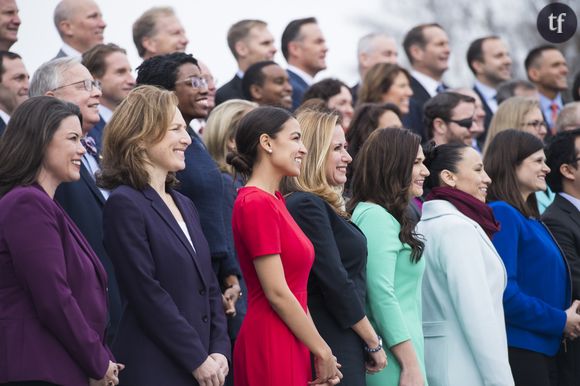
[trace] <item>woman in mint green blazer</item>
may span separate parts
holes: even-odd
[[[423,353],[423,341],[421,307],[421,285],[425,264],[421,257],[424,242],[414,232],[415,225],[407,210],[411,198],[423,195],[423,183],[429,172],[423,164],[424,157],[420,144],[420,137],[405,129],[380,129],[373,132],[365,142],[358,155],[352,186],[352,198],[349,202],[349,208],[352,212],[352,220],[363,232],[367,239],[368,254],[367,265],[367,314],[373,326],[382,338],[388,360],[387,368],[377,374],[367,375],[367,386],[397,385],[424,386],[426,381]]]

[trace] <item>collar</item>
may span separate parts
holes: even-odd
[[[436,80],[425,74],[419,72],[413,69],[410,72],[413,77],[424,87],[431,97],[437,95],[437,87],[443,83]]]
[[[486,101],[491,99],[495,100],[495,98],[497,94],[497,90],[489,86],[484,84],[477,79],[476,79],[474,83],[476,87],[481,94],[486,100]]]
[[[552,100],[548,98],[544,95],[540,93],[538,93],[539,97],[539,101],[542,109],[542,111],[550,110],[550,106],[554,103],[558,105],[559,109],[560,110],[563,106],[563,102],[561,93],[558,93],[554,99]]]
[[[8,115],[5,111],[1,110],[0,111],[0,117],[4,122],[7,125],[10,119],[10,115]]]
[[[61,49],[67,56],[74,57],[81,57],[82,55],[82,53],[78,51],[66,43],[63,42]]]
[[[571,203],[576,207],[579,212],[580,210],[580,199],[572,196],[566,193],[562,192],[560,192],[559,195],[561,196]]]
[[[102,119],[107,123],[108,123],[113,113],[113,111],[106,107],[101,104],[99,104],[97,108]]]
[[[241,69],[238,69],[237,73],[236,71],[236,76],[237,76],[241,79],[243,79],[244,73]]]
[[[289,70],[293,72],[305,81],[309,86],[313,84],[314,80],[314,78],[302,70],[294,66],[289,64],[287,68]]]

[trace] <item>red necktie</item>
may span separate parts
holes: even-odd
[[[558,113],[559,107],[556,103],[552,103],[550,106],[551,112],[551,123],[550,132],[551,130],[552,134],[555,134],[555,130],[556,122],[558,117]]]

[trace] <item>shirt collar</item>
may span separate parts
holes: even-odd
[[[9,124],[8,123],[10,119],[10,115],[8,115],[5,111],[1,110],[0,111],[0,117],[4,122],[5,124]]]
[[[437,90],[438,86],[442,84],[442,83],[432,78],[425,74],[419,72],[415,70],[411,70],[411,74],[425,89],[431,97],[437,95]]]
[[[539,97],[540,104],[543,111],[548,111],[550,110],[550,106],[554,103],[558,105],[559,109],[560,110],[563,106],[563,102],[561,94],[562,93],[558,93],[554,99],[552,100],[548,98],[544,95],[542,93],[538,93]]]
[[[101,104],[99,104],[97,108],[101,117],[105,122],[109,122],[110,119],[113,113],[113,111],[106,107]]]
[[[579,212],[580,210],[580,199],[574,197],[566,193],[562,192],[560,192],[559,195],[566,199],[576,207]]]
[[[497,94],[497,90],[489,86],[482,83],[478,80],[476,78],[475,82],[475,86],[486,100],[495,99],[495,98]]]
[[[302,70],[294,66],[289,64],[287,68],[289,70],[295,73],[296,74],[306,82],[309,86],[313,84],[314,80],[314,78]]]
[[[78,57],[82,56],[82,53],[78,51],[69,45],[63,42],[61,49],[67,56],[74,57]]]
[[[236,74],[240,79],[243,79],[244,73],[241,69],[238,69],[238,72],[237,70]]]

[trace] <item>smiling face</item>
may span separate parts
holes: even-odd
[[[37,182],[48,192],[53,192],[60,183],[65,182],[75,181],[80,178],[81,158],[86,151],[79,140],[82,136],[82,132],[79,119],[75,116],[70,116],[63,119],[46,148],[41,167],[39,171]]]
[[[540,109],[536,107],[534,107],[524,115],[524,120],[522,123],[522,130],[527,132],[535,136],[543,141],[547,133],[547,129],[546,125],[544,121],[543,115]]]
[[[250,31],[246,39],[242,43],[243,47],[242,48],[246,62],[251,65],[260,61],[272,61],[277,50],[274,44],[274,38],[266,26],[255,26]]]
[[[301,137],[301,129],[297,119],[291,118],[283,125],[282,129],[277,133],[275,138],[267,137],[266,156],[273,167],[282,176],[299,176],[302,161],[306,155],[307,151],[302,142]],[[268,135],[263,134],[263,137]]]
[[[346,183],[347,177],[346,178],[347,166],[352,162],[352,158],[347,151],[347,145],[344,133],[344,131],[340,125],[336,125],[334,129],[329,151],[326,160],[325,172],[327,181],[330,186],[342,186]]]
[[[423,29],[423,33],[426,43],[425,47],[417,47],[414,51],[415,62],[413,66],[435,79],[440,79],[443,74],[448,68],[448,62],[450,54],[449,40],[446,32],[442,29],[436,26],[431,26]]]
[[[261,70],[264,76],[264,80],[262,85],[255,84],[251,86],[250,91],[254,101],[261,105],[266,105],[280,107],[287,109],[292,108],[292,87],[289,80],[287,72],[283,68],[276,64],[264,66]]]
[[[411,185],[409,190],[409,194],[413,197],[418,197],[422,196],[424,191],[423,188],[424,182],[426,177],[428,177],[430,173],[427,168],[424,164],[425,157],[421,146],[419,146],[417,151],[417,155],[414,161],[412,170],[412,174]]]
[[[146,52],[143,58],[147,59],[154,56],[178,52],[185,52],[187,46],[189,42],[184,28],[179,20],[175,15],[169,14],[165,14],[159,16],[155,21],[155,25],[154,34],[149,37],[145,37],[142,42],[143,46],[146,50]]]
[[[154,169],[158,170],[164,174],[171,172],[176,172],[185,168],[185,157],[184,153],[186,149],[191,143],[191,138],[186,129],[186,124],[179,110],[176,107],[175,109],[172,121],[166,132],[165,136],[158,142],[148,146],[146,151],[148,159]]]
[[[100,79],[102,86],[102,104],[112,110],[114,110],[135,86],[135,79],[132,74],[131,67],[126,54],[119,52],[114,52],[105,57],[105,72]]]
[[[342,121],[342,125],[346,130],[350,125],[354,112],[352,104],[352,96],[350,92],[346,87],[342,86],[340,93],[333,96],[329,98],[327,104],[328,108],[333,109],[337,111],[341,114]]]
[[[409,111],[409,103],[410,99],[413,94],[410,84],[409,80],[405,74],[401,71],[396,75],[390,88],[382,96],[382,102],[395,104],[400,109],[402,114],[407,114]]]
[[[9,50],[12,45],[17,41],[17,36],[21,20],[19,16],[19,10],[14,0],[0,0],[0,49],[5,50]]]
[[[543,92],[548,92],[555,93],[566,90],[568,86],[567,82],[568,68],[566,60],[561,52],[555,48],[543,51],[538,61],[537,65],[530,67],[528,74],[530,78],[538,87]]]
[[[491,184],[491,180],[485,171],[483,165],[482,157],[472,147],[467,147],[463,152],[462,160],[457,165],[457,173],[452,173],[455,184],[455,188],[471,195],[480,201],[485,203],[486,199],[488,186]]]
[[[201,73],[200,68],[192,63],[185,63],[179,67],[176,81],[175,90],[174,90],[179,102],[178,106],[187,124],[194,118],[206,118],[209,112],[208,100],[208,88],[204,87],[196,88],[192,86],[191,82],[187,81],[193,77],[201,77]]]
[[[29,75],[21,59],[18,58],[12,59],[5,57],[2,61],[2,66],[5,68],[1,78],[1,83],[15,94],[17,101],[17,106],[28,99],[29,83]]]
[[[490,86],[495,87],[504,81],[511,79],[511,71],[512,61],[507,46],[501,39],[486,39],[482,44],[482,51],[483,61],[475,63],[476,74],[479,79]]]
[[[296,42],[290,43],[295,45],[296,49],[295,53],[297,59],[295,65],[303,70],[312,76],[326,68],[326,63],[325,58],[328,50],[325,39],[319,26],[315,23],[309,23],[303,25],[300,29],[300,35],[302,39]]]
[[[87,79],[94,80],[86,67],[79,63],[76,64],[61,74],[60,83],[57,90],[52,91],[49,95],[54,96],[59,99],[74,103],[80,108],[83,120],[83,132],[88,132],[100,119],[98,110],[99,100],[102,94],[100,90],[96,87],[92,87],[92,91],[87,91],[82,83],[76,83]]]
[[[104,30],[107,26],[103,19],[102,14],[97,4],[91,0],[77,0],[74,5],[72,16],[62,24],[64,33],[71,46],[82,53],[85,52],[94,46],[103,42],[104,35]]]
[[[526,158],[516,167],[516,176],[520,192],[526,201],[529,195],[538,191],[545,191],[547,187],[546,182],[546,175],[550,172],[550,168],[545,164],[546,158],[543,150],[539,150]]]

